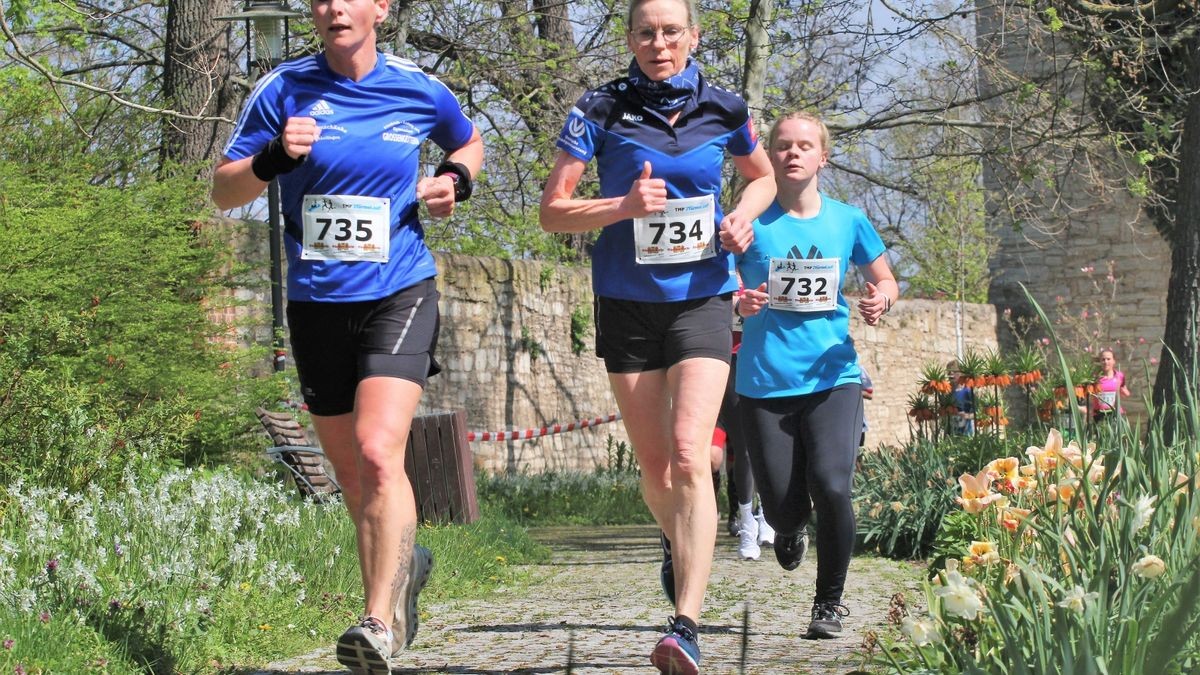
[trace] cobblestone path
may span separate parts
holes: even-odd
[[[489,599],[422,606],[422,623],[415,644],[393,661],[393,673],[448,673],[472,675],[566,673],[594,675],[613,673],[655,673],[647,658],[671,611],[660,589],[657,571],[661,558],[656,529],[651,526],[550,528],[533,531],[535,536],[553,551],[550,560],[532,571],[536,583],[519,591],[498,592]],[[800,639],[808,624],[815,572],[813,553],[794,573],[781,570],[768,546],[759,561],[741,561],[736,554],[736,540],[721,532],[701,625],[702,670],[706,673],[848,673],[863,666],[857,651],[867,630],[882,630],[892,594],[903,591],[912,601],[922,572],[911,564],[867,557],[852,560],[844,603],[850,610],[844,638],[814,641]],[[295,673],[341,673],[331,647],[274,665],[253,675],[289,675]],[[750,626],[745,664],[741,663],[744,607],[749,603]]]

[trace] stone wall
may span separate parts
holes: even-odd
[[[601,359],[595,358],[590,269],[586,267],[564,267],[529,261],[437,254],[442,325],[437,355],[444,371],[432,379],[422,401],[421,412],[464,408],[470,431],[521,430],[617,413]],[[963,305],[960,322],[953,302],[902,299],[877,327],[868,327],[853,313],[851,327],[861,362],[874,380],[875,398],[864,405],[869,425],[867,446],[904,443],[910,436],[907,402],[926,363],[945,363],[957,356],[959,348],[989,349],[997,346],[997,313],[991,305]],[[529,440],[477,441],[471,444],[477,467],[493,472],[512,471],[535,473],[552,470],[588,470],[608,463],[610,443],[628,442],[621,422]],[[264,345],[269,338],[270,313],[265,247],[255,244],[266,237],[251,223],[248,237],[237,237],[239,253],[262,277],[237,295],[250,303],[239,321],[242,339]],[[576,354],[571,331],[583,344]]]
[[[532,428],[617,412],[601,360],[595,357],[590,274],[586,268],[549,266],[542,263],[438,254],[443,325],[438,355],[446,371],[432,380],[424,398],[425,409],[465,408],[470,429],[480,431]],[[862,361],[874,380],[876,397],[865,405],[869,426],[867,446],[902,443],[909,438],[907,399],[915,390],[922,366],[928,362],[945,363],[957,356],[960,340],[954,303],[926,300],[901,301],[878,327],[868,327],[855,315],[851,328]],[[490,471],[512,470],[531,472],[559,469],[588,469],[607,462],[607,441],[627,441],[620,423],[538,439],[500,442],[480,441],[472,443],[477,465]],[[962,307],[961,342],[966,348],[985,349],[997,347],[997,318],[993,306],[967,304]],[[588,319],[583,351],[575,355],[571,338],[571,313],[580,312]]]
[[[437,354],[445,370],[431,381],[422,402],[426,410],[460,408],[467,411],[468,426],[474,431],[521,430],[617,413],[602,361],[595,357],[590,272],[585,268],[557,266],[531,261],[437,254],[443,323]],[[543,472],[548,470],[589,469],[606,463],[609,442],[628,442],[621,424],[617,422],[536,439],[509,441],[479,441],[472,444],[476,465],[489,471]],[[572,347],[572,315],[576,316],[576,336],[583,348]]]

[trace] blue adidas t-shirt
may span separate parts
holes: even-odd
[[[571,111],[557,141],[557,147],[584,162],[596,159],[602,199],[625,196],[641,173],[645,161],[651,161],[653,178],[665,179],[669,199],[712,195],[716,204],[715,222],[718,229],[723,216],[720,204],[724,151],[740,156],[749,155],[758,143],[746,104],[737,94],[709,85],[701,75],[696,95],[687,103],[673,126],[660,114],[648,108],[627,78],[620,78],[582,96]],[[603,227],[592,255],[593,291],[601,297],[650,302],[664,302],[708,297],[736,290],[732,255],[715,243],[717,255],[700,261],[668,264],[637,264],[632,220],[625,220]]]
[[[285,63],[268,73],[254,88],[223,154],[233,161],[259,153],[282,130],[288,117],[314,117],[321,131],[310,155],[298,168],[279,177],[288,261],[288,299],[339,302],[379,299],[436,274],[435,262],[424,242],[424,231],[417,217],[416,185],[418,180],[420,145],[427,137],[448,152],[468,143],[475,128],[445,85],[408,60],[379,53],[376,67],[359,82],[331,71],[323,53]],[[390,240],[388,262],[302,260],[302,203],[305,195],[344,195],[390,199]]]
[[[757,288],[768,280],[770,258],[813,259],[838,259],[839,281],[835,309],[821,312],[796,312],[766,307],[756,315],[745,319],[736,375],[736,392],[754,398],[769,398],[803,395],[830,389],[836,386],[861,381],[857,357],[849,331],[850,308],[841,292],[850,263],[860,266],[868,264],[884,253],[885,247],[863,211],[821,194],[821,210],[815,218],[801,219],[788,214],[776,201],[754,223],[755,238],[750,248],[738,258],[738,269],[746,288]]]

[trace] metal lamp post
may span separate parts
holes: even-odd
[[[244,21],[247,38],[247,71],[253,80],[256,69],[264,71],[281,63],[287,56],[288,20],[303,15],[299,12],[288,9],[285,2],[245,0],[242,11],[234,14],[216,17],[218,21]],[[284,324],[282,262],[282,231],[280,211],[280,194],[278,180],[274,179],[268,185],[268,210],[273,348],[273,365],[276,372],[284,370],[286,359],[286,352],[283,341]]]

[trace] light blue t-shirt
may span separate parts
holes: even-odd
[[[838,283],[835,308],[817,312],[796,312],[766,307],[756,315],[745,319],[736,375],[736,392],[755,399],[805,395],[860,381],[860,371],[849,329],[850,308],[841,292],[850,263],[860,266],[868,264],[884,253],[885,248],[877,232],[861,210],[821,194],[821,210],[815,218],[802,219],[789,215],[776,201],[754,223],[755,238],[750,248],[738,258],[738,270],[747,289],[755,289],[768,280],[771,259],[838,259]]]
[[[475,129],[445,85],[408,60],[378,53],[376,67],[358,82],[330,70],[323,53],[284,63],[263,77],[251,94],[223,154],[233,161],[259,153],[282,130],[288,117],[314,117],[321,131],[309,157],[296,169],[279,177],[288,261],[288,300],[347,302],[380,299],[437,274],[434,259],[424,243],[424,231],[417,217],[416,185],[419,178],[420,145],[427,138],[449,152],[468,143]],[[388,262],[312,260],[301,259],[303,202],[305,195],[338,195],[385,198],[391,203]]]

